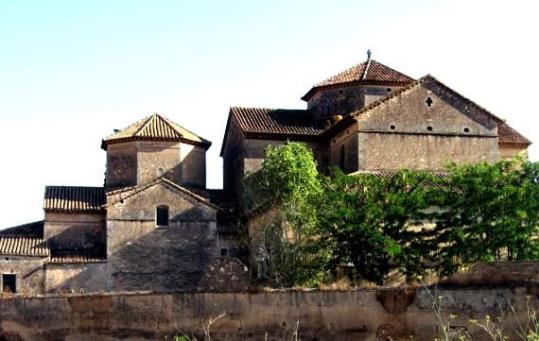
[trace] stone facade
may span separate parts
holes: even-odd
[[[50,245],[56,254],[69,253],[75,250],[92,250],[92,253],[99,254],[103,253],[106,242],[105,219],[104,213],[77,213],[55,212],[46,212],[44,223],[44,239],[48,241]]]
[[[158,114],[151,115],[105,138],[101,146],[106,152],[106,171],[104,187],[47,186],[44,201],[45,218],[43,222],[6,230],[0,234],[0,274],[7,289],[29,294],[64,291],[133,291],[226,290],[227,285],[235,289],[244,288],[246,271],[237,256],[257,266],[257,232],[263,216],[251,215],[246,204],[245,179],[258,171],[263,164],[265,148],[293,141],[302,141],[311,147],[321,173],[328,172],[331,167],[339,167],[348,174],[358,171],[389,171],[401,168],[441,170],[447,162],[468,163],[497,160],[525,154],[530,142],[505,122],[430,76],[416,80],[373,60],[369,59],[316,85],[302,98],[307,102],[307,109],[231,108],[222,145],[224,191],[206,190],[206,155],[210,142]],[[246,224],[251,241],[249,256],[241,252],[249,247],[239,245],[242,223]]]
[[[107,253],[109,277],[109,290],[114,291],[145,290],[169,291],[197,289],[205,269],[220,256],[220,251],[217,247],[217,224],[216,215],[218,208],[166,181],[159,181],[137,193],[125,193],[123,198],[108,204],[107,211]],[[156,208],[159,204],[168,207],[169,222],[162,226],[156,224]]]
[[[297,329],[297,340],[337,340],[350,341],[407,340],[430,341],[440,337],[441,326],[434,312],[432,295],[442,296],[442,321],[450,321],[450,332],[453,336],[458,332],[468,336],[467,340],[482,341],[493,340],[483,329],[470,323],[470,318],[484,323],[487,314],[496,322],[501,308],[510,305],[515,309],[514,314],[506,311],[504,322],[504,334],[511,340],[519,340],[519,324],[526,325],[529,311],[539,309],[536,284],[529,285],[493,287],[371,289],[340,291],[287,291],[248,293],[180,293],[158,294],[128,293],[96,295],[59,295],[48,297],[19,297],[0,300],[0,339],[13,340],[169,340],[182,335],[204,339],[204,330],[200,324],[216,318],[211,327],[211,338],[217,340],[292,340]]]
[[[42,293],[71,292],[150,291],[162,292],[204,290],[227,291],[245,289],[248,276],[247,270],[235,256],[238,241],[234,232],[220,227],[221,222],[218,216],[222,209],[218,198],[225,196],[206,189],[205,153],[210,143],[156,113],[104,139],[102,147],[107,151],[107,166],[104,187],[47,186],[45,193],[44,205],[45,219],[34,231],[27,227],[10,229],[3,237],[0,233],[0,282],[4,279],[3,291],[34,295]]]
[[[314,86],[303,98],[307,103],[307,109],[303,115],[291,110],[287,121],[272,114],[283,109],[245,108],[231,111],[221,154],[224,158],[225,188],[235,193],[240,205],[245,191],[244,178],[259,169],[263,161],[265,148],[291,141],[306,142],[315,154],[320,170],[326,173],[329,167],[338,167],[348,174],[360,171],[392,171],[403,168],[440,171],[450,162],[461,163],[492,162],[517,155],[526,155],[526,149],[531,142],[509,126],[502,120],[456,92],[429,75],[415,80],[369,58],[366,62],[353,67]]]

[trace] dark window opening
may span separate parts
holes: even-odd
[[[156,209],[156,225],[159,226],[168,226],[169,224],[169,210],[168,206],[164,205],[158,205]]]
[[[432,131],[433,129],[433,127],[432,126],[428,126],[427,129],[428,131]]]
[[[393,130],[395,130],[396,126],[395,128],[395,125],[390,125],[390,129]]]
[[[339,92],[337,93],[342,94],[343,92],[343,90],[339,90]]]
[[[425,103],[426,103],[428,107],[431,107],[433,103],[433,101],[431,97],[428,97]]]
[[[228,249],[224,248],[222,248],[221,251],[221,255],[222,257],[226,257],[228,254]]]
[[[467,133],[470,131],[469,128],[465,127],[467,128],[464,128],[464,132]]]
[[[12,274],[5,274],[3,275],[2,276],[2,292],[5,293],[16,293],[16,275]]]
[[[388,93],[392,91],[392,89],[390,88],[386,88],[386,90]]]
[[[346,150],[345,152],[345,147],[346,146],[342,145],[340,151],[340,153],[339,166],[342,171],[345,171],[345,156]]]

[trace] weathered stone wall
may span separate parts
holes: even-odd
[[[16,291],[21,294],[30,295],[40,294],[44,292],[44,275],[43,266],[47,258],[45,257],[8,256],[2,256],[0,259],[0,282],[2,281],[1,274],[12,274],[16,275]],[[2,288],[2,283],[0,283],[0,288]]]
[[[162,183],[158,183],[145,190],[107,208],[107,241],[108,277],[110,281],[107,286],[107,290],[140,290],[167,291],[189,289],[197,289],[205,269],[221,254],[217,241],[216,209],[204,203],[199,202],[193,197]],[[169,226],[163,227],[156,226],[155,215],[157,205],[167,205],[169,209]]]
[[[511,159],[516,156],[518,156],[522,157],[526,159],[528,158],[527,147],[507,146],[499,146],[499,150],[501,159],[507,159],[505,160]]]
[[[231,115],[231,116],[228,128],[227,140],[224,141],[225,145],[223,152],[223,186],[224,190],[232,194],[237,203],[242,197],[244,171],[243,154],[243,149],[244,139],[238,126],[236,119]]]
[[[473,163],[483,161],[497,161],[500,157],[497,142],[497,122],[492,118],[470,110],[457,100],[438,93],[436,88],[431,89],[428,84],[412,88],[380,105],[371,109],[368,114],[357,117],[357,125],[350,127],[333,138],[330,144],[332,164],[336,164],[343,144],[347,151],[357,145],[357,151],[352,151],[346,156],[357,159],[357,170],[347,161],[347,171],[362,170],[377,170],[407,168],[416,169],[443,169],[448,160],[460,163]],[[350,128],[357,129],[357,142],[351,140]]]
[[[341,87],[321,90],[312,97],[308,102],[308,108],[315,119],[326,119],[336,115],[346,115],[354,111],[358,110],[375,101],[388,96],[393,92],[400,88],[392,86],[358,85]]]
[[[74,250],[81,250],[83,249],[100,254],[104,252],[106,243],[105,222],[105,214],[101,213],[87,214],[46,212],[44,226],[44,238],[49,240],[50,245],[54,253],[68,252]]]
[[[430,135],[416,135],[369,133],[358,133],[358,162],[360,170],[388,170],[405,168],[414,169],[443,170],[446,164],[451,161],[459,163],[474,163],[484,161],[490,162],[499,160],[499,154],[497,153],[496,138],[466,137],[459,136],[449,137]]]
[[[205,188],[206,182],[205,155],[205,151],[203,147],[198,147],[183,143],[150,141],[139,141],[137,144],[137,178],[138,184],[146,183],[160,176],[164,175],[169,179],[183,186],[192,186],[200,188]]]
[[[205,189],[206,187],[206,152],[204,148],[182,143],[180,148],[181,170],[181,180],[180,185],[188,187],[193,187]]]
[[[455,315],[451,322],[450,332],[461,331],[467,333],[471,340],[491,340],[484,332],[470,324],[469,319],[483,320],[486,314],[495,316],[501,307],[508,310],[510,303],[523,323],[527,317],[525,312],[528,298],[530,308],[539,308],[537,300],[537,288],[514,288],[475,289],[469,288],[439,290],[429,292],[425,289],[360,290],[337,292],[299,292],[295,291],[254,293],[186,293],[164,294],[123,294],[87,296],[62,296],[30,298],[14,298],[0,299],[0,337],[9,340],[37,340],[60,339],[92,340],[149,339],[154,340],[183,334],[203,338],[203,332],[201,324],[224,313],[225,315],[212,324],[210,331],[214,340],[290,340],[296,327],[300,340],[403,340],[433,340],[441,329],[432,309],[432,295],[443,296],[441,307],[444,321],[449,321],[449,314]],[[518,329],[512,314],[508,313],[505,319],[505,332],[515,341]]]
[[[181,183],[181,179],[180,152],[181,148],[180,143],[174,142],[144,141],[136,141],[137,151],[137,184],[142,184],[147,183],[163,175],[177,183]]]
[[[319,90],[307,103],[307,107],[312,114],[314,119],[326,119],[336,115],[346,115],[354,111],[358,110],[371,103],[389,95],[401,87],[389,86],[363,85],[356,85],[352,86],[346,86],[329,89]]]
[[[358,158],[359,160],[358,152],[359,150],[358,145],[357,124],[352,124],[352,125],[334,137],[330,143],[330,166],[342,168],[345,173],[350,173],[358,170]]]
[[[132,186],[137,184],[137,157],[136,142],[125,142],[127,143],[112,144],[107,147],[107,157],[105,183],[107,188],[114,188]]]
[[[45,293],[71,292],[79,293],[96,292],[102,292],[106,291],[107,276],[106,265],[106,261],[92,263],[82,263],[68,264],[64,263],[54,264],[45,264]]]
[[[206,164],[204,148],[184,143],[160,141],[134,141],[109,145],[107,152],[107,162],[106,183],[108,188],[115,188],[124,187],[147,183],[163,175],[172,181],[181,185],[189,187],[205,188],[206,182]]]

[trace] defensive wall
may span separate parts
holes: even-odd
[[[505,310],[504,328],[511,340],[517,340],[518,320],[523,324],[527,323],[530,310],[539,309],[539,289],[537,266],[523,263],[512,267],[512,271],[504,271],[503,266],[490,265],[481,271],[432,287],[384,288],[331,291],[286,290],[278,291],[238,292],[113,293],[109,294],[54,295],[27,297],[3,297],[0,301],[0,340],[171,340],[174,335],[196,336],[198,340],[204,340],[204,327],[211,319],[215,320],[210,329],[213,340],[291,340],[296,330],[301,340],[412,340],[433,340],[440,331],[441,325],[433,309],[433,297],[441,297],[440,309],[445,322],[450,321],[450,331],[464,333],[474,340],[489,340],[488,336],[469,320],[484,321],[486,315],[496,317],[501,309]]]

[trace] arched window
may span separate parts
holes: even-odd
[[[169,207],[165,205],[160,205],[156,207],[156,225],[159,226],[168,226],[169,224]]]
[[[345,169],[345,158],[346,154],[345,147],[346,146],[342,145],[340,151],[339,166],[340,168],[344,173]]]

